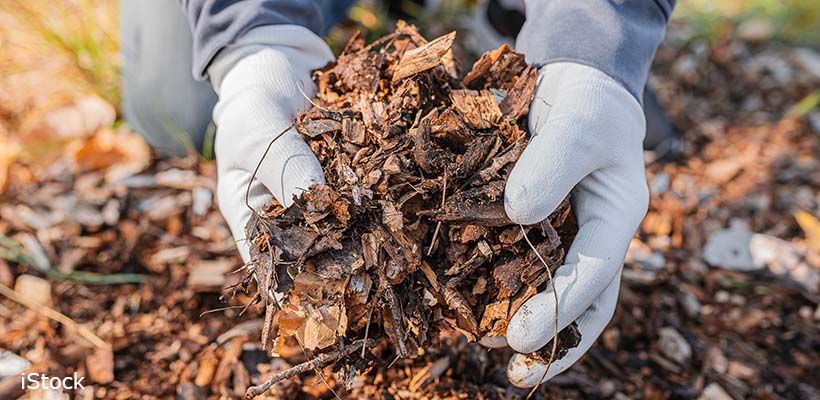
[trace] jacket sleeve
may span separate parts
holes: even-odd
[[[539,66],[560,61],[571,61],[597,68],[622,83],[641,104],[642,94],[654,54],[663,36],[676,0],[540,0],[526,2],[526,21],[517,39],[517,49],[525,54],[529,63]]]
[[[323,24],[318,6],[314,0],[181,0],[183,11],[190,26],[193,36],[193,76],[200,81],[206,78],[207,68],[220,50],[233,43],[255,27],[270,25],[295,25],[302,26],[320,35]]]

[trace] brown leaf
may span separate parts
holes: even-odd
[[[139,135],[125,131],[102,130],[88,140],[73,143],[67,150],[71,156],[76,168],[84,170],[106,170],[106,177],[109,182],[132,175],[141,171],[147,167],[151,160],[149,147]]]

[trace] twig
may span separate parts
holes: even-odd
[[[218,308],[204,311],[199,315],[200,318],[207,314],[209,314],[217,312],[230,310],[232,309],[245,308],[245,306],[239,305],[235,306],[231,306]]]
[[[368,315],[367,321],[365,329],[364,337],[365,345],[366,343],[368,338],[369,332],[369,328],[371,321],[372,315],[374,308],[372,305],[369,310]],[[362,346],[361,355],[361,357],[363,360],[366,354],[366,350],[367,346]]]
[[[551,271],[549,266],[537,250],[528,237],[523,225],[519,224],[524,238],[529,246],[546,268],[550,284],[552,285],[552,290],[554,297],[555,308],[554,313],[554,318],[553,343],[549,358],[544,372],[537,384],[532,389],[527,396],[527,399],[530,399],[540,386],[546,377],[550,367],[553,362],[557,350],[558,338],[558,299],[557,292]]]
[[[294,126],[294,122],[291,122],[291,124],[278,134],[271,139],[258,163],[257,164],[253,172],[246,188],[245,201],[246,206],[257,216],[261,218],[257,212],[254,208],[250,206],[249,200],[249,196],[252,184],[260,168],[262,163],[270,150],[275,141],[277,140],[286,133]]]
[[[429,248],[427,252],[427,256],[430,256],[433,250],[436,243],[437,237],[441,227],[442,223],[441,221],[438,221],[434,230],[433,237]],[[443,184],[441,204],[441,208],[443,209],[446,200],[447,180],[447,172],[445,169],[443,179]]]
[[[313,107],[329,112],[336,112],[334,111],[329,109],[318,105],[310,98],[307,96],[303,89],[303,85],[301,81],[297,81],[297,88],[302,95]]]
[[[74,321],[69,317],[53,309],[35,302],[22,296],[18,292],[0,283],[0,294],[46,317],[62,324],[76,330],[79,335],[96,347],[103,350],[111,351],[111,346],[95,334],[88,328]]]
[[[253,386],[248,389],[245,394],[245,399],[251,399],[264,393],[274,384],[281,381],[306,372],[312,369],[322,368],[356,352],[365,344],[365,340],[359,340],[348,345],[341,349],[320,355],[313,359],[302,363],[278,373],[262,385]],[[367,344],[372,346],[374,341],[370,340]]]

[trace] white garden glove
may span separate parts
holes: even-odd
[[[311,106],[307,99],[313,96],[315,88],[310,76],[313,69],[322,67],[334,59],[332,53],[324,41],[306,28],[290,25],[255,27],[234,44],[221,51],[208,70],[211,81],[220,98],[214,110],[214,120],[217,126],[215,149],[218,174],[217,181],[217,196],[220,209],[228,223],[243,259],[247,262],[249,258],[249,248],[245,238],[245,226],[252,213],[245,201],[246,192],[253,173],[272,139],[291,124],[298,112]],[[293,203],[293,196],[315,184],[324,182],[321,166],[310,149],[293,127],[274,142],[261,164],[250,187],[249,205],[258,210],[271,201],[272,195],[286,207]]]
[[[575,320],[582,335],[580,344],[550,366],[546,380],[569,368],[589,349],[611,319],[616,306],[622,265],[629,242],[647,210],[648,195],[643,162],[642,143],[645,133],[645,121],[641,105],[619,82],[597,69],[572,62],[560,62],[542,66],[539,85],[530,111],[529,124],[534,136],[511,173],[505,189],[505,210],[512,221],[523,224],[533,224],[546,219],[569,193],[579,224],[579,231],[567,254],[566,263],[557,269],[553,279],[558,295],[558,315],[559,331]],[[518,353],[532,353],[552,340],[554,329],[554,296],[551,287],[527,301],[512,318],[507,331],[507,343]],[[507,375],[515,386],[528,387],[535,386],[544,375],[546,366],[517,353],[510,361]]]

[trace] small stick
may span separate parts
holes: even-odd
[[[303,85],[301,81],[297,81],[297,88],[304,98],[313,106],[324,111],[331,112],[336,112],[334,111],[329,109],[318,105],[310,98],[309,98],[303,90]]]
[[[358,351],[365,344],[365,340],[359,340],[348,345],[341,349],[320,355],[315,358],[285,370],[277,374],[262,385],[253,386],[248,389],[245,394],[245,399],[251,399],[264,393],[274,384],[281,381],[306,372],[312,369],[322,368]],[[366,343],[372,346],[374,343]]]
[[[261,158],[257,164],[252,174],[247,186],[245,196],[245,203],[248,209],[250,209],[255,215],[259,216],[256,210],[250,205],[249,200],[250,190],[257,173],[260,168],[262,163],[270,150],[275,141],[277,140],[295,126],[293,121],[291,124],[278,134],[271,139],[264,152]]]
[[[536,386],[534,386],[527,396],[526,400],[529,400],[541,385],[546,377],[550,367],[553,362],[557,350],[558,336],[558,325],[559,327],[558,318],[558,301],[557,290],[549,266],[537,250],[528,237],[523,225],[519,224],[524,238],[537,257],[545,266],[548,274],[549,281],[552,285],[552,289],[555,301],[554,320],[554,329],[552,342],[553,343],[549,359],[543,374]]]
[[[368,313],[368,316],[365,330],[364,337],[365,345],[366,343],[368,338],[369,332],[369,328],[373,311],[374,307],[371,306]],[[361,353],[361,358],[363,359],[365,358],[367,346],[362,346]]]
[[[438,221],[435,228],[430,246],[427,252],[427,256],[430,256],[433,250],[436,243],[437,237],[441,227],[442,223],[441,221]],[[443,208],[445,204],[446,199],[447,181],[447,173],[445,169],[443,180],[443,184],[441,204],[441,208]]]
[[[58,322],[66,326],[76,330],[79,335],[96,347],[103,350],[111,350],[111,346],[95,334],[87,327],[76,322],[69,317],[53,309],[35,302],[22,296],[18,292],[0,283],[0,294],[48,318]]]

